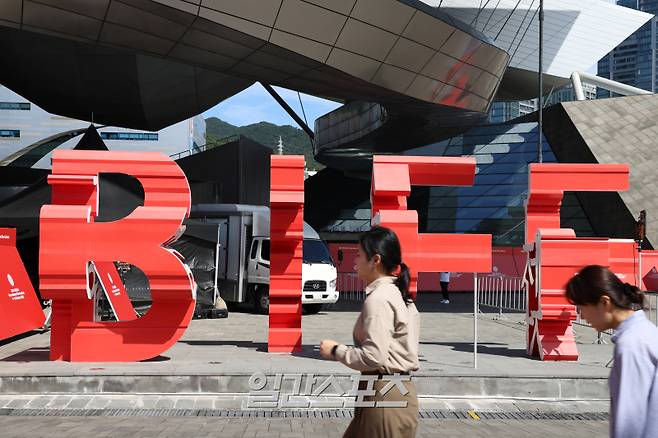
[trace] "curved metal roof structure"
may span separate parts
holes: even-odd
[[[544,0],[544,80],[547,94],[551,88],[564,85],[572,72],[587,70],[651,18],[651,14],[619,6],[604,0]],[[440,7],[442,11],[457,19],[469,24],[473,28],[485,34],[510,54],[511,59],[497,99],[518,100],[536,96],[536,82],[534,78],[538,70],[538,0],[422,0],[427,4]]]
[[[13,68],[0,70],[0,82],[50,112],[88,120],[92,112],[99,123],[154,130],[199,113],[257,81],[342,101],[347,104],[316,121],[314,147],[319,161],[345,168],[361,166],[360,157],[367,157],[374,152],[395,152],[448,137],[484,121],[490,105],[497,95],[513,94],[535,79],[518,74],[504,85],[512,50],[492,37],[491,28],[470,20],[467,11],[487,12],[483,5],[459,9],[455,0],[450,8],[437,8],[417,0],[98,0],[90,3],[77,0],[4,0],[0,6],[0,47]],[[621,23],[618,34],[629,34],[642,24],[645,16],[620,14],[614,20]],[[518,36],[530,21],[511,26]],[[553,0],[572,3],[579,12],[577,0]],[[505,31],[507,24],[503,24],[496,37]]]

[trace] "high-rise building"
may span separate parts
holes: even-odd
[[[37,167],[49,167],[51,151],[58,147],[65,149],[75,147],[90,122],[52,114],[39,107],[6,87],[0,86],[0,164],[5,160],[13,161],[20,159],[23,166],[26,162]],[[97,125],[99,134],[110,150],[155,151],[169,155],[187,150],[191,151],[205,146],[205,120],[200,115],[179,122],[157,131],[138,130],[119,127]]]
[[[655,16],[598,62],[598,76],[650,91],[656,92],[656,18]],[[658,15],[658,0],[618,0],[617,5]],[[611,97],[616,94],[600,88],[597,93],[598,98]]]
[[[517,101],[512,101],[494,102],[491,107],[489,114],[489,119],[490,123],[503,123],[521,116],[529,114],[537,110],[537,99],[531,99],[533,100]]]

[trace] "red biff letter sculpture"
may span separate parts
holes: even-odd
[[[583,267],[592,264],[607,266],[618,275],[627,275],[630,270],[632,278],[634,244],[632,240],[597,238],[576,238],[574,230],[560,228],[560,209],[564,191],[612,191],[627,190],[629,185],[629,169],[627,165],[613,164],[531,164],[529,170],[528,198],[526,202],[526,244],[524,248],[529,253],[525,276],[528,282],[527,325],[527,352],[544,360],[578,360],[578,353],[573,332],[572,321],[576,319],[576,307],[570,304],[565,297],[564,285]],[[632,283],[636,282],[631,278],[624,280]]]
[[[171,251],[162,246],[171,240],[190,210],[190,191],[185,175],[172,159],[158,153],[110,152],[105,151],[56,151],[53,156],[52,175],[47,179],[52,188],[52,204],[42,207],[40,223],[40,276],[42,297],[52,299],[51,360],[84,361],[137,361],[155,357],[168,349],[182,336],[192,317],[195,304],[193,280],[179,258]],[[87,263],[123,261],[139,267],[149,279],[152,302],[151,308],[143,317],[131,321],[109,322],[93,322],[93,302],[87,297],[88,279]],[[98,173],[123,173],[135,177],[144,188],[144,203],[125,218],[112,222],[95,222],[98,206]]]
[[[466,186],[473,185],[476,165],[475,159],[462,157],[376,156],[373,159],[373,170],[371,200],[372,210],[372,224],[389,227],[395,231],[401,241],[403,262],[409,266],[411,278],[410,291],[414,299],[417,292],[417,280],[419,272],[490,272],[492,265],[491,234],[419,234],[418,229],[418,215],[416,211],[407,210],[407,198],[410,194],[412,185],[431,186]]]
[[[301,328],[302,308],[302,269],[304,185],[304,156],[280,156],[276,155],[271,157],[270,229],[270,271],[268,351],[286,353],[301,351],[302,332]]]

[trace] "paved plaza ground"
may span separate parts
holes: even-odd
[[[187,438],[202,437],[224,437],[313,438],[324,437],[328,438],[341,437],[350,420],[346,418],[340,419],[269,419],[172,418],[101,417],[97,418],[75,417],[0,417],[0,436],[8,438],[42,437],[55,438],[90,437],[183,437]],[[606,421],[570,421],[548,420],[541,421],[491,420],[487,421],[423,419],[419,423],[417,438],[433,437],[458,438],[484,437],[526,438],[531,436],[546,437],[568,436],[572,438],[608,436],[608,425]]]
[[[346,344],[352,344],[352,327],[358,315],[360,303],[340,302],[331,309],[303,317],[303,350],[293,355],[267,353],[268,316],[242,312],[231,312],[229,318],[214,320],[194,320],[181,340],[160,357],[150,361],[129,364],[48,362],[49,333],[38,334],[0,345],[0,376],[41,375],[191,375],[208,375],[261,372],[268,373],[294,372],[349,373],[349,369],[337,362],[322,360],[317,347],[322,339],[331,338]],[[609,370],[606,366],[612,355],[612,344],[598,345],[593,343],[597,334],[591,329],[577,325],[576,330],[580,359],[576,362],[544,362],[526,357],[525,348],[525,328],[522,314],[505,314],[506,319],[494,320],[495,312],[481,314],[478,319],[478,369],[473,368],[473,335],[472,294],[454,294],[449,305],[439,305],[440,294],[419,294],[418,307],[421,313],[420,368],[417,375],[466,376],[584,377],[607,377]]]
[[[335,376],[343,383],[357,374],[338,363],[321,359],[317,348],[321,340],[329,337],[350,345],[352,328],[361,304],[344,301],[316,315],[303,316],[303,351],[291,355],[266,353],[268,316],[233,310],[227,319],[193,321],[182,339],[159,358],[139,363],[76,363],[48,361],[49,332],[34,334],[0,344],[0,437],[46,436],[50,437],[97,436],[177,436],[278,437],[341,436],[350,419],[349,403],[331,418],[326,408],[308,411],[306,418],[255,418],[268,412],[244,407],[250,391],[249,380],[258,371],[268,376],[268,386],[276,374]],[[524,437],[532,435],[584,437],[606,435],[608,424],[604,413],[608,410],[607,383],[612,346],[606,336],[607,344],[595,344],[596,334],[591,328],[576,326],[580,359],[576,362],[542,362],[525,355],[525,330],[523,314],[505,314],[503,319],[495,319],[496,312],[485,309],[478,317],[478,368],[473,367],[473,334],[472,295],[454,294],[450,305],[439,305],[439,294],[421,294],[417,303],[421,313],[420,370],[414,374],[419,394],[421,413],[419,437],[450,436],[491,436]],[[334,400],[350,400],[348,394]],[[480,414],[479,420],[467,413]]]

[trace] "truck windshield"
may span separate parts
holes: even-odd
[[[270,240],[268,239],[262,241],[261,256],[262,259],[268,261],[270,260]]]
[[[324,263],[334,265],[326,245],[320,240],[303,239],[303,263]]]

